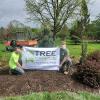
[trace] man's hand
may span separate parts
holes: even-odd
[[[59,67],[60,69],[62,65],[60,63]]]
[[[19,67],[23,67],[18,63],[15,64]]]

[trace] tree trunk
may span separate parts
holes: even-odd
[[[53,41],[55,41],[55,33],[53,33]]]
[[[81,54],[81,64],[84,64],[85,61],[87,56],[87,40],[82,37],[84,36],[81,36],[82,43],[81,44],[81,51],[82,49]]]

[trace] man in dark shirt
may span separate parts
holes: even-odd
[[[60,71],[64,73],[64,74],[68,74],[69,69],[72,64],[71,58],[69,56],[69,51],[66,47],[66,43],[64,42],[62,42],[60,50]]]

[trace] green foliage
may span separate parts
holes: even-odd
[[[99,15],[96,20],[92,21],[90,25],[89,23],[89,27],[88,36],[91,38],[89,39],[93,39],[100,40],[100,17],[99,19],[100,16],[100,15]]]
[[[69,35],[69,31],[67,25],[64,25],[60,32],[58,32],[56,37],[62,38],[60,39],[62,40],[66,40],[66,39]]]
[[[82,16],[85,16],[83,17],[87,16],[88,12],[88,9],[86,0],[82,0],[81,6]]]
[[[82,17],[81,20],[84,27],[87,28],[85,27],[89,24],[90,18],[89,17],[90,15],[88,11],[87,3],[86,0],[82,0],[81,7],[81,13]]]
[[[60,32],[62,28],[67,21],[68,20],[73,16],[74,12],[77,8],[79,5],[79,1],[77,0],[25,0],[26,4],[26,10],[30,16],[30,20],[34,20],[39,22],[44,26],[49,26],[50,28],[53,32],[53,38],[54,40],[58,32]]]
[[[42,32],[42,38],[41,38],[39,43],[39,47],[53,47],[54,45],[54,44],[53,40],[52,35],[48,29],[44,29]]]
[[[39,28],[32,28],[32,34],[33,38],[41,39],[42,37],[41,29]]]
[[[80,58],[81,52],[81,45],[74,45],[70,43],[70,41],[65,42],[67,43],[67,46],[70,52],[70,55],[75,57],[76,59]],[[94,43],[89,43],[88,46],[88,54],[96,50],[100,50],[100,44],[95,43],[93,44]],[[3,51],[5,50],[5,46],[2,44],[0,44],[0,56],[1,60],[0,58],[1,61],[4,56],[6,53],[6,58],[4,59],[9,59],[10,57],[10,53],[4,52]],[[60,46],[61,42],[61,39],[59,38],[58,37],[55,41],[55,46]]]
[[[80,58],[81,52],[81,45],[74,45],[68,44],[68,43],[67,41],[67,46],[70,52],[70,55],[75,57],[76,58]],[[96,50],[100,50],[100,44],[93,43],[95,44],[91,43],[93,44],[89,43],[88,42],[87,53],[88,54]]]
[[[87,51],[87,44],[88,43],[84,42],[84,36],[86,40],[86,36],[89,23],[90,20],[89,15],[90,17],[88,10],[87,4],[86,0],[82,0],[81,7],[81,21],[82,25],[81,23],[82,27],[82,32],[81,32],[82,46],[81,45],[82,52],[81,54],[82,58],[82,65],[84,62],[86,57]]]
[[[41,93],[33,93],[29,95],[23,96],[10,97],[6,98],[8,97],[4,98],[1,98],[0,100],[100,100],[100,96],[99,95],[91,94],[93,93],[83,92],[77,92],[79,93],[71,92],[54,92],[50,93],[48,92],[45,92]]]
[[[73,22],[75,23],[73,23],[71,28],[70,31],[71,36],[74,35],[80,37],[82,39],[84,35],[85,37],[87,35],[88,27],[88,26],[90,19],[89,17],[90,15],[88,11],[87,2],[86,1],[88,0],[81,0],[80,11],[80,15],[76,21]]]
[[[72,43],[77,44],[81,43],[81,41],[79,37],[74,35],[71,36]]]
[[[5,29],[2,27],[0,29],[0,35],[4,34]]]
[[[0,43],[0,62],[3,61],[9,61],[10,55],[10,53],[5,51],[6,49],[4,45]]]
[[[60,46],[61,44],[61,38],[57,37],[55,40],[55,44],[54,42],[55,46]]]
[[[32,33],[31,35],[32,31],[31,28],[26,26],[18,21],[14,20],[9,23],[7,28],[5,28],[6,34],[5,40],[6,38],[6,40],[19,39],[23,39],[21,40],[26,39],[31,39],[32,35]]]
[[[81,20],[76,20],[75,23],[74,21],[70,30],[70,36],[74,36],[72,35],[79,37],[81,37],[82,27]]]
[[[82,63],[86,61],[85,60],[87,56],[87,48],[88,44],[87,41],[82,40],[82,45],[81,43],[82,47],[82,54],[81,55]]]
[[[5,33],[5,30],[2,26],[0,29],[0,40],[4,40],[4,37],[3,37]]]

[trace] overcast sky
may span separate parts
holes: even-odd
[[[26,19],[28,16],[26,15],[25,8],[25,4],[24,0],[0,0],[0,27],[3,26],[3,27],[7,26],[9,22],[13,20],[17,20],[23,23],[32,27],[36,27],[38,25],[34,23],[28,23]],[[89,8],[92,20],[100,13],[100,0],[94,0],[94,2],[92,2],[89,6]]]

